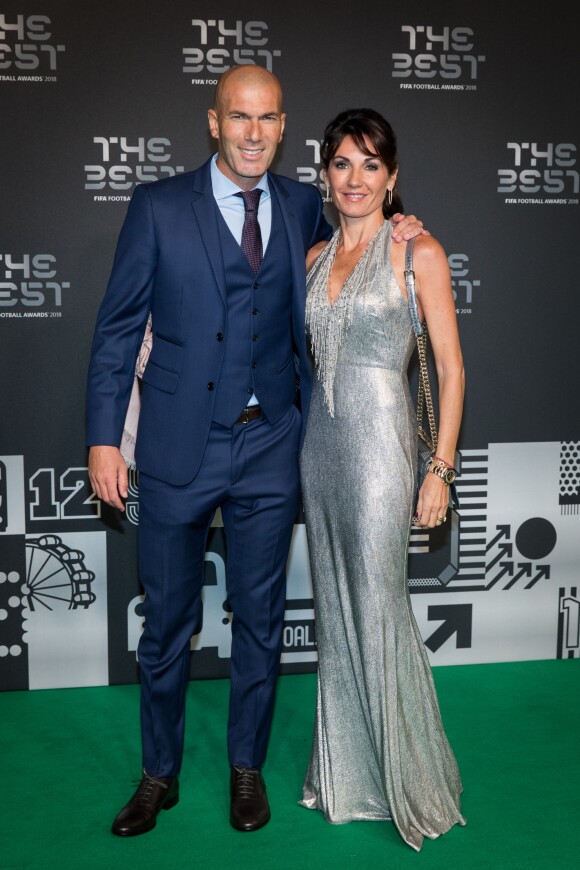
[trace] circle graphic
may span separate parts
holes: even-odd
[[[27,602],[32,612],[41,607],[51,611],[58,605],[66,604],[68,609],[87,608],[97,599],[91,587],[95,577],[94,573],[86,569],[83,561],[85,553],[69,548],[57,535],[45,535],[35,539],[26,540],[27,562]]]
[[[557,539],[556,529],[551,522],[544,518],[535,517],[527,520],[521,524],[516,533],[515,538],[516,547],[524,558],[534,561],[546,558],[554,549]]]

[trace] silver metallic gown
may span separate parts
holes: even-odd
[[[407,579],[407,558],[417,450],[416,420],[408,385],[407,368],[415,343],[409,312],[390,264],[391,225],[386,221],[369,245],[332,307],[327,300],[328,277],[339,239],[338,231],[308,274],[307,321],[317,368],[301,464],[303,493],[314,590],[319,665],[316,721],[311,755],[301,805],[322,811],[329,822],[392,819],[406,843],[419,851],[425,835],[433,839],[464,820],[460,812],[461,783],[455,758],[445,736],[428,659],[411,607]]]

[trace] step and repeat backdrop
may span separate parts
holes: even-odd
[[[195,168],[213,151],[205,119],[218,75],[234,64],[257,63],[276,73],[284,86],[288,129],[274,169],[321,188],[319,142],[326,122],[345,107],[370,106],[384,113],[400,137],[400,189],[406,211],[418,215],[443,244],[449,257],[467,374],[465,417],[458,452],[460,510],[437,532],[411,531],[409,581],[413,605],[433,665],[580,656],[580,420],[577,383],[577,257],[580,223],[577,34],[570,3],[511,2],[500,6],[419,0],[408,9],[369,0],[282,4],[204,0],[97,2],[0,2],[1,209],[0,258],[0,689],[20,689],[127,683],[138,679],[137,647],[142,625],[142,595],[137,574],[138,475],[132,475],[126,516],[113,513],[90,494],[84,442],[84,384],[94,320],[106,284],[118,233],[134,186]],[[203,620],[192,642],[191,675],[197,678],[225,676],[229,668],[231,614],[227,599],[225,542],[218,514],[208,540]],[[304,526],[298,517],[289,564],[283,671],[313,671],[316,666],[316,637]]]

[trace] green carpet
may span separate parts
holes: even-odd
[[[268,762],[265,771],[273,817],[265,829],[246,835],[229,828],[225,744],[228,681],[199,681],[189,685],[186,747],[179,805],[161,814],[155,830],[141,837],[124,840],[109,834],[110,822],[134,789],[130,779],[139,777],[138,686],[130,686],[6,693],[0,695],[0,718],[2,733],[2,799],[0,809],[0,867],[4,870],[27,868],[149,868],[178,868],[277,870],[328,868],[383,868],[532,870],[580,867],[580,748],[580,660],[517,663],[441,668],[434,670],[444,722],[459,763],[464,784],[463,811],[469,822],[435,841],[426,841],[419,855],[405,845],[390,822],[371,822],[332,826],[320,814],[296,806],[309,753],[315,695],[314,675],[281,677]]]

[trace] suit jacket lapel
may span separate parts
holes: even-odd
[[[210,171],[210,162],[208,161],[197,170],[194,177],[194,193],[191,205],[198,225],[199,232],[219,290],[225,303],[226,297],[226,284],[217,219],[217,208],[213,194]]]
[[[269,181],[277,195],[288,239],[291,261],[293,292],[292,296],[293,326],[294,340],[302,358],[306,353],[305,324],[306,290],[306,277],[304,243],[298,218],[294,207],[292,198],[279,182],[275,175],[269,173]]]
[[[304,244],[301,229],[293,205],[292,198],[282,186],[275,175],[270,173],[268,178],[278,197],[281,212],[288,238],[292,268],[292,275],[295,297],[297,294],[300,300],[305,300],[305,265]]]

